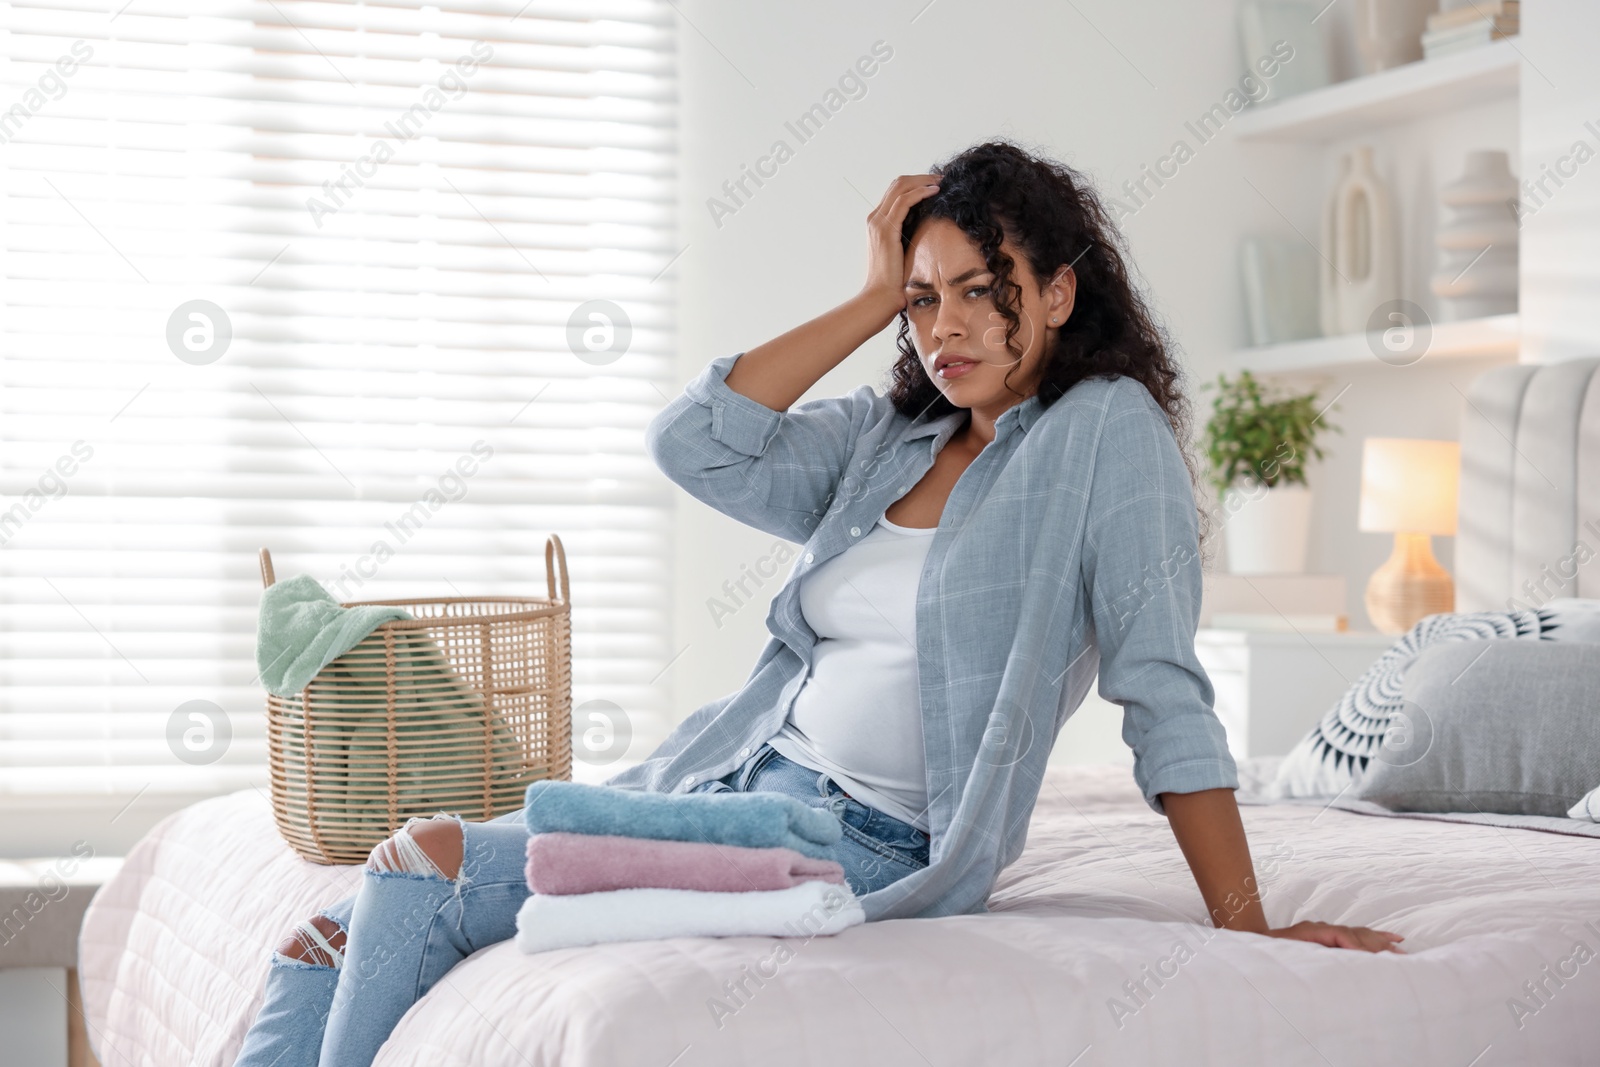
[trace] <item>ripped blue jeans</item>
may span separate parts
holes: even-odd
[[[423,819],[411,819],[391,841],[411,844],[391,851],[385,861],[369,860],[359,892],[318,913],[336,923],[347,935],[341,956],[335,953],[332,965],[302,962],[273,952],[263,1005],[246,1037],[234,1067],[315,1067],[319,1064],[367,1067],[408,1008],[471,952],[514,936],[516,912],[529,894],[525,874],[527,832],[520,809],[484,823],[455,819],[462,827],[462,862],[457,878],[447,880],[409,838],[409,830]]]
[[[331,964],[301,962],[273,952],[263,1005],[245,1038],[234,1067],[368,1067],[403,1014],[467,955],[515,935],[515,916],[530,892],[526,883],[526,829],[520,809],[487,822],[471,822],[443,813],[433,818],[455,819],[462,827],[463,859],[458,877],[448,880],[410,840],[409,830],[422,819],[412,819],[369,860],[359,892],[318,913],[336,923],[347,935],[342,953],[311,952]],[[782,792],[837,814],[845,831],[829,856],[842,864],[848,886],[860,897],[928,865],[928,836],[915,828],[850,798],[827,774],[798,765],[764,744],[742,765],[722,778],[705,781],[692,792]]]

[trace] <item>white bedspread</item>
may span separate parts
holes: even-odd
[[[1213,930],[1166,822],[1143,805],[1125,768],[1051,768],[1032,821],[1027,849],[991,894],[992,915],[872,922],[807,942],[759,937],[618,943],[525,956],[507,942],[473,955],[408,1012],[377,1059],[377,1067],[561,1067],[904,1064],[908,1067],[1133,1064],[1499,1065],[1596,1063],[1600,1054],[1600,841],[1520,829],[1374,817],[1295,804],[1242,808],[1273,926],[1309,917],[1403,932],[1410,955],[1375,955]],[[319,867],[297,859],[276,835],[265,798],[250,790],[197,804],[159,825],[95,898],[83,929],[81,973],[94,1047],[104,1065],[230,1065],[259,1003],[271,948],[297,919],[354,891],[360,869]]]

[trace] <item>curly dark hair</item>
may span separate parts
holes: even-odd
[[[1092,377],[1129,376],[1144,386],[1168,417],[1193,485],[1200,479],[1189,449],[1190,405],[1182,389],[1184,375],[1168,350],[1173,346],[1130,279],[1123,254],[1124,240],[1091,184],[1068,165],[1037,155],[1004,138],[973,145],[930,169],[943,177],[938,192],[912,206],[902,227],[902,247],[907,250],[920,224],[935,218],[949,219],[975,242],[994,280],[989,287],[997,311],[1006,321],[1005,345],[1019,360],[1023,353],[1014,340],[1020,326],[1018,311],[1021,288],[1012,278],[1014,260],[999,247],[1006,238],[1023,252],[1036,279],[1050,279],[1062,264],[1070,264],[1077,278],[1073,309],[1043,359],[1038,395],[1044,409],[1079,382]],[[890,369],[887,396],[899,412],[913,418],[926,411],[932,418],[962,410],[948,400],[927,375],[910,338],[908,317],[901,311],[896,341],[899,357]],[[1201,542],[1206,541],[1210,518],[1197,502]]]

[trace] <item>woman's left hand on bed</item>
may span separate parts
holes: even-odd
[[[1404,940],[1403,936],[1395,933],[1356,926],[1344,926],[1308,920],[1296,923],[1291,926],[1266,931],[1267,936],[1311,942],[1335,948],[1357,949],[1373,952],[1387,951],[1404,954],[1404,950],[1395,943]]]

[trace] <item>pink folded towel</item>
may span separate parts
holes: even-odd
[[[786,847],[756,848],[706,843],[559,832],[530,835],[526,846],[528,887],[536,894],[567,895],[635,888],[655,888],[718,892],[768,891],[786,889],[810,880],[844,884],[843,868],[837,861],[814,859]]]

